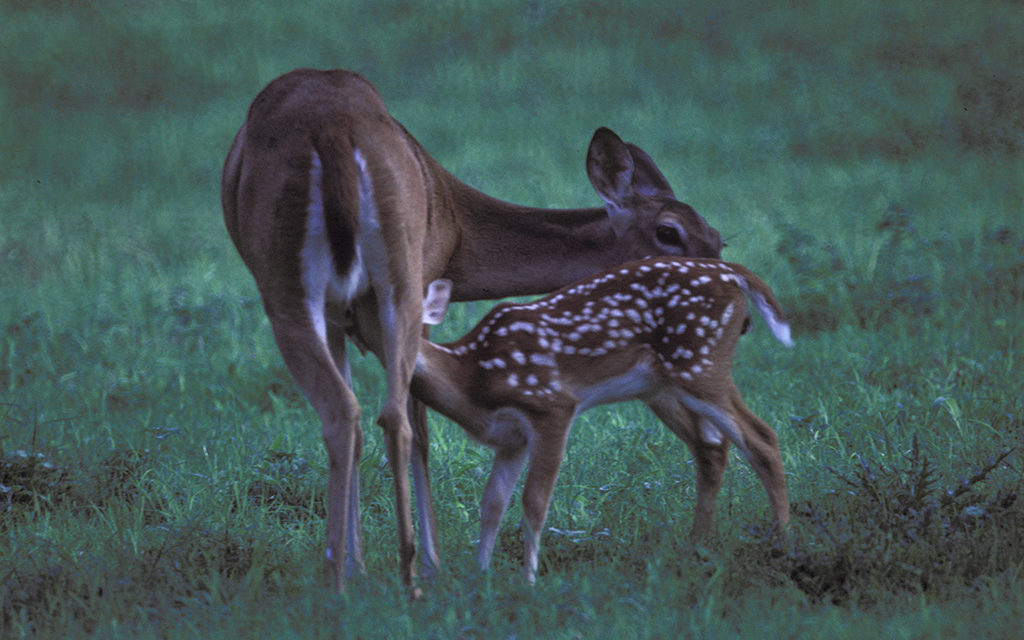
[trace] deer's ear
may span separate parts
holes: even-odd
[[[634,164],[634,173],[632,179],[632,188],[637,192],[643,195],[653,197],[675,197],[672,188],[651,157],[639,147],[631,143],[626,144]]]
[[[442,321],[449,304],[453,284],[451,280],[443,279],[439,279],[429,283],[426,295],[423,302],[423,323],[430,325],[437,325]]]
[[[586,164],[588,176],[594,188],[605,203],[613,227],[620,236],[627,228],[633,219],[628,206],[633,194],[634,160],[625,143],[613,132],[609,129],[603,127],[596,130],[592,138],[588,151]]]

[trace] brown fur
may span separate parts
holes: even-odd
[[[256,282],[285,364],[319,415],[329,459],[327,547],[329,573],[339,590],[343,587],[344,557],[361,569],[357,464],[362,446],[359,404],[351,389],[345,355],[345,329],[380,358],[387,375],[387,396],[379,417],[394,477],[402,578],[412,583],[415,556],[407,467],[412,460],[427,564],[436,566],[435,534],[427,468],[428,434],[419,408],[411,425],[407,415],[408,389],[421,333],[420,318],[424,283],[442,276],[454,281],[453,299],[490,298],[549,291],[572,280],[626,260],[651,254],[719,255],[721,238],[692,208],[678,201],[649,157],[604,128],[595,133],[588,158],[588,174],[607,208],[552,211],[518,206],[491,198],[461,183],[441,167],[387,111],[377,91],[361,76],[347,71],[296,70],[271,82],[256,98],[227,156],[223,172],[222,199],[226,227]],[[356,283],[357,251],[374,267],[360,292],[349,300],[326,291],[307,291],[302,253],[307,236],[313,186],[322,194],[325,239],[330,248],[333,280]],[[361,198],[370,193],[381,237],[364,246]],[[322,180],[311,187],[314,154],[320,160]],[[323,315],[306,304],[326,295]],[[362,169],[355,159],[357,149],[365,162]],[[326,340],[316,331],[324,326]]]
[[[524,563],[529,579],[535,578],[539,540],[573,418],[592,405],[631,399],[641,399],[692,450],[697,464],[697,502],[692,534],[699,539],[710,532],[715,499],[722,481],[730,440],[739,448],[765,486],[774,516],[781,526],[788,522],[788,502],[782,461],[775,432],[745,405],[731,377],[732,354],[748,320],[746,295],[750,296],[778,339],[790,345],[788,324],[769,287],[743,267],[716,260],[654,258],[614,268],[530,303],[498,305],[460,340],[441,346],[424,341],[413,381],[412,392],[431,407],[458,422],[475,439],[496,450],[494,469],[481,506],[482,526],[479,561],[486,568],[502,514],[527,457],[529,464],[523,498],[526,550]],[[432,287],[428,306],[443,305],[444,290]]]

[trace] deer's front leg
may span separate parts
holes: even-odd
[[[413,439],[411,456],[413,485],[416,500],[421,544],[421,558],[424,576],[432,576],[440,567],[440,559],[437,551],[438,533],[432,495],[429,466],[429,433],[427,419],[426,405],[415,398],[410,398],[408,413],[413,432]],[[430,327],[426,324],[422,328],[422,338],[429,339]]]
[[[425,405],[414,398],[410,398],[409,409],[409,416],[413,432],[411,459],[413,484],[417,506],[417,512],[421,545],[421,559],[424,575],[429,577],[440,568],[440,560],[437,550],[438,537],[436,520],[433,503],[429,469],[429,435]]]
[[[530,462],[523,491],[524,527],[525,544],[524,555],[524,569],[528,582],[535,583],[536,577],[541,533],[545,522],[565,449],[568,431],[568,417],[564,420],[550,420],[537,425],[530,446]]]
[[[492,468],[481,502],[481,532],[478,550],[478,561],[482,571],[488,567],[492,556],[496,537],[501,522],[522,471],[526,459],[527,447],[505,449],[496,451]]]

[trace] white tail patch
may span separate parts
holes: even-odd
[[[324,315],[324,306],[327,298],[349,302],[365,290],[368,285],[361,247],[356,243],[354,259],[345,278],[339,278],[335,266],[326,228],[323,194],[323,169],[320,157],[314,150],[311,157],[309,199],[306,220],[306,230],[301,251],[302,271],[302,282],[305,293],[305,300],[308,314],[318,337],[326,342],[326,323]]]

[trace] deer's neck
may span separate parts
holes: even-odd
[[[455,282],[452,300],[492,299],[517,295],[546,293],[626,260],[625,245],[615,234],[604,208],[552,210],[520,206],[492,198],[461,183],[451,185],[451,200],[460,238],[443,276]]]

